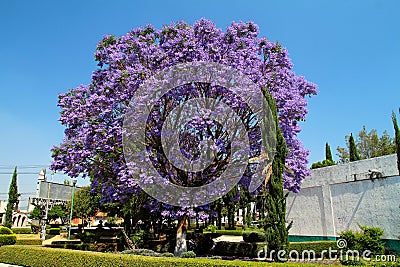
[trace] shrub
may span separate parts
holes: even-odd
[[[130,236],[130,238],[135,244],[138,248],[142,248],[144,243],[145,233],[145,231],[143,230],[141,230],[136,233]]]
[[[193,250],[197,255],[202,255],[209,254],[212,247],[213,247],[214,243],[213,238],[220,236],[220,234],[208,233],[204,234],[196,233],[191,233],[187,235],[188,243],[188,248],[189,250]]]
[[[345,266],[360,266],[365,265],[364,263],[359,260],[355,259],[344,259],[340,258],[340,263]]]
[[[133,249],[131,250],[126,250],[121,252],[121,254],[125,254],[138,255],[145,256],[162,257],[174,257],[174,254],[169,252],[159,253],[156,252],[152,250],[146,249]]]
[[[12,228],[12,232],[16,234],[30,234],[32,233],[32,229],[30,227],[28,228]]]
[[[188,252],[184,252],[181,254],[181,258],[194,258],[196,257],[196,253],[192,251],[186,251]]]
[[[0,235],[7,234],[13,234],[13,231],[9,228],[2,226],[0,226]]]
[[[149,256],[157,257],[160,256],[160,253],[158,253],[152,250],[148,249],[132,249],[130,250],[126,250],[121,252],[121,254],[130,254],[134,255]]]
[[[84,243],[93,243],[98,241],[99,237],[99,235],[95,233],[91,232],[83,232],[85,233],[81,233],[77,234],[77,237]]]
[[[0,246],[5,245],[12,245],[16,243],[16,234],[13,233],[11,229],[6,227],[0,226]]]
[[[163,256],[161,257],[174,257],[174,254],[169,252],[165,252],[159,255]]]
[[[353,250],[357,250],[360,252],[367,250],[371,251],[373,255],[380,254],[384,254],[384,244],[381,240],[382,236],[384,232],[381,228],[375,227],[371,227],[363,225],[358,225],[361,231],[346,230],[340,233],[340,238],[345,239],[347,243],[347,249]]]
[[[16,235],[14,234],[4,234],[0,235],[0,246],[5,245],[12,245],[16,243]]]
[[[205,230],[206,231],[210,231],[212,233],[216,233],[217,229],[217,226],[213,225],[209,225]]]
[[[293,250],[297,251],[301,256],[304,251],[314,251],[315,253],[315,257],[318,258],[324,257],[328,257],[328,253],[326,252],[322,255],[323,250],[327,251],[331,251],[331,255],[334,256],[337,254],[332,251],[333,250],[337,250],[337,245],[336,241],[315,241],[311,242],[290,242],[288,250],[289,252]],[[307,252],[306,256],[309,255]]]
[[[42,240],[38,239],[17,239],[16,243],[14,244],[19,245],[42,245]]]
[[[340,233],[339,234],[340,238],[345,240],[346,242],[346,246],[347,248],[352,250],[356,250],[360,251],[362,249],[360,244],[359,241],[362,234],[363,233],[351,230],[347,230]]]
[[[217,242],[215,246],[212,251],[211,251],[213,255],[224,256],[229,256],[250,257],[257,257],[257,253],[261,250],[263,250],[267,244],[263,242],[259,243],[236,242],[232,242],[220,241],[222,242]]]
[[[364,251],[365,250],[370,250],[372,253],[377,254],[383,254],[384,252],[384,245],[381,239],[383,235],[384,231],[383,229],[376,227],[371,227],[359,225],[360,228],[363,232],[359,241]]]
[[[260,231],[244,231],[242,235],[245,242],[264,242],[266,239],[265,233]]]

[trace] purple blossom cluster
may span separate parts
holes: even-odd
[[[153,75],[159,70],[184,62],[207,61],[223,64],[234,68],[245,74],[262,90],[267,90],[276,101],[278,111],[280,128],[286,140],[288,151],[286,162],[287,170],[284,174],[284,188],[298,193],[303,179],[310,174],[307,165],[308,151],[304,149],[297,135],[300,131],[299,121],[305,120],[307,105],[306,97],[317,93],[316,85],[295,74],[292,69],[293,65],[286,50],[278,43],[259,37],[258,26],[252,22],[244,22],[232,23],[224,32],[211,21],[202,19],[192,25],[182,22],[166,25],[160,30],[150,26],[134,29],[122,37],[106,36],[99,42],[94,56],[99,66],[93,73],[90,84],[77,87],[59,96],[60,122],[66,127],[64,141],[52,149],[53,157],[52,170],[61,171],[73,177],[80,175],[91,178],[93,188],[100,188],[104,202],[125,201],[129,195],[137,193],[139,189],[135,181],[135,167],[128,167],[124,157],[122,144],[123,128],[123,117],[132,97],[141,98],[135,93],[144,80]],[[211,123],[195,117],[191,123],[196,126]],[[180,216],[166,207],[164,216]],[[160,136],[159,128],[153,127],[151,137]],[[196,136],[181,135],[190,144]],[[186,147],[184,142],[181,147],[185,151],[190,151],[190,146]],[[240,107],[243,103],[233,101],[232,105]],[[159,115],[156,111],[151,118],[157,120]],[[225,140],[219,140],[215,145],[219,147]],[[208,216],[206,212],[201,211],[201,216]],[[178,100],[180,95],[170,95]]]

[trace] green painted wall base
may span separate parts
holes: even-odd
[[[305,236],[293,235],[289,235],[289,242],[301,242],[322,241],[334,241],[338,238],[334,236]],[[390,239],[381,239],[384,243],[386,249],[400,255],[400,240]]]
[[[382,239],[383,243],[384,241],[385,248],[396,253],[396,254],[400,255],[400,240],[386,239]]]
[[[293,235],[289,235],[289,242],[302,242],[319,241],[335,241],[336,239],[336,237],[324,236],[305,236]]]

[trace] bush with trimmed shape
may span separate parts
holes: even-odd
[[[28,228],[13,228],[11,229],[13,233],[18,234],[30,234],[32,233],[32,229],[30,227]]]
[[[16,235],[14,234],[3,234],[5,235],[0,235],[0,246],[7,245],[12,245],[16,243]]]
[[[14,244],[19,245],[42,245],[42,240],[38,239],[17,239],[16,243]]]
[[[0,226],[0,235],[9,234],[13,234],[13,231],[9,228],[4,226]]]
[[[338,250],[336,241],[314,241],[312,242],[290,242],[288,252],[294,250],[298,252],[301,257],[302,253],[304,253],[308,258],[308,256],[313,257],[313,255],[307,253],[311,251],[315,252],[315,256],[316,258],[327,257],[330,250],[332,256],[337,255],[337,252],[332,251],[334,250]]]
[[[224,256],[228,256],[251,257],[257,257],[257,253],[261,250],[263,250],[267,244],[268,243],[262,242],[258,243],[238,242],[233,242],[219,241],[215,246],[211,252],[213,255]]]
[[[16,243],[16,234],[13,233],[11,229],[3,226],[0,226],[0,246],[7,245],[12,245]]]
[[[196,253],[192,251],[185,251],[187,252],[183,252],[181,255],[181,258],[196,258]]]
[[[264,232],[258,231],[244,231],[242,235],[245,242],[262,242],[266,241],[266,237]]]
[[[162,258],[163,257],[174,257],[174,254],[169,252],[165,252],[160,254]]]

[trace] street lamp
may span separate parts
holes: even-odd
[[[74,194],[75,188],[77,181],[77,179],[75,178],[71,181],[73,182],[72,191],[71,202],[71,206],[69,222],[70,226],[69,224],[68,236],[68,240],[70,240],[71,235],[72,219],[73,212],[74,198]]]

